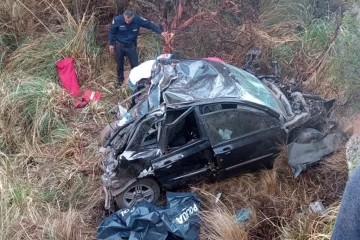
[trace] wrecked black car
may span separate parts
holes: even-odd
[[[288,93],[271,78],[262,77],[261,80],[248,72],[228,64],[210,60],[195,59],[185,60],[157,61],[154,65],[150,84],[145,90],[146,94],[141,97],[122,120],[115,124],[114,129],[103,144],[102,177],[106,199],[105,208],[110,209],[114,200],[119,208],[130,207],[144,200],[155,203],[160,195],[160,188],[170,189],[199,181],[217,181],[233,175],[266,167],[271,167],[274,158],[282,146],[287,145],[292,142],[305,143],[324,137],[317,126],[328,114],[334,104],[333,100],[327,101],[321,97],[294,92]],[[295,164],[291,165],[296,172],[304,166]]]

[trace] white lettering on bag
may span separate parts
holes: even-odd
[[[176,218],[176,221],[180,224],[182,224],[186,222],[191,216],[199,211],[198,207],[194,202],[194,205],[189,207],[182,212],[179,217]]]
[[[122,210],[120,213],[123,218],[124,216],[124,215],[130,212],[133,212],[135,209],[135,207],[132,207],[134,208]]]

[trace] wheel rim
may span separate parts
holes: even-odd
[[[126,207],[133,207],[135,204],[140,203],[140,202],[146,200],[144,201],[152,202],[154,198],[155,193],[153,189],[148,185],[144,184],[140,184],[134,186],[125,192],[123,196],[123,202]]]

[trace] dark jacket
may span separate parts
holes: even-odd
[[[123,15],[122,15],[115,17],[115,18],[112,23],[109,34],[109,45],[114,45],[115,41],[118,41],[125,44],[136,44],[137,39],[140,26],[151,30],[159,34],[162,32],[160,28],[149,21],[137,15],[135,15],[131,23],[129,24],[126,23]]]

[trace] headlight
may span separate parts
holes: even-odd
[[[119,180],[113,180],[111,183],[112,188],[119,188],[121,185]]]
[[[104,186],[106,187],[110,187],[111,186],[111,182],[110,178],[108,178],[104,173],[101,177],[101,180]]]

